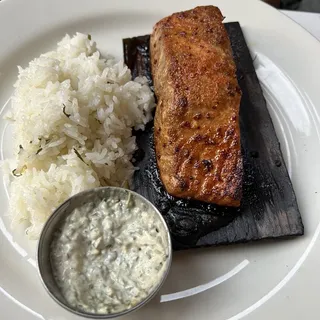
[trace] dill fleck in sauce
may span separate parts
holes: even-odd
[[[133,307],[144,299],[154,289],[164,276],[169,252],[167,235],[161,220],[146,204],[135,201],[129,196],[127,200],[114,198],[103,200],[98,203],[88,203],[76,209],[67,217],[59,231],[55,234],[51,247],[51,262],[55,280],[67,302],[74,308],[93,313],[117,313]]]

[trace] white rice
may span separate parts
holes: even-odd
[[[44,223],[55,208],[70,196],[86,189],[103,185],[121,186],[130,180],[135,169],[131,162],[133,153],[136,149],[135,137],[132,136],[132,128],[144,129],[145,125],[151,118],[151,112],[154,107],[154,98],[145,78],[137,78],[131,82],[131,72],[122,61],[117,62],[111,57],[102,59],[95,43],[86,35],[78,33],[71,39],[67,34],[58,45],[56,51],[46,53],[30,62],[26,69],[19,67],[19,74],[12,101],[12,109],[6,118],[13,120],[14,132],[14,147],[16,151],[16,159],[7,163],[7,170],[13,170],[18,177],[13,177],[10,186],[10,202],[9,211],[14,225],[25,220],[28,225],[26,231],[29,237],[34,239],[38,238]]]

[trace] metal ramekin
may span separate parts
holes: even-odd
[[[71,197],[58,207],[52,214],[44,226],[39,241],[37,255],[38,268],[41,280],[45,288],[49,294],[60,306],[73,313],[80,316],[93,319],[108,319],[113,318],[127,314],[143,306],[153,298],[160,289],[168,274],[171,265],[172,257],[172,248],[170,234],[165,221],[160,213],[152,203],[140,195],[132,191],[126,189],[114,187],[101,187],[79,193]],[[159,217],[167,234],[168,246],[168,257],[165,271],[159,283],[157,284],[146,298],[133,307],[117,313],[108,314],[88,313],[74,308],[67,303],[56,283],[53,276],[50,259],[50,247],[53,237],[54,232],[58,229],[65,217],[72,212],[75,208],[79,207],[88,202],[101,200],[107,197],[116,196],[123,196],[127,198],[129,194],[137,201],[141,201],[147,204]]]

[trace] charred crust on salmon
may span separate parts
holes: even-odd
[[[236,68],[233,59],[228,35],[222,23],[223,17],[219,9],[213,6],[203,6],[188,11],[177,13],[163,19],[156,24],[150,39],[151,66],[155,93],[159,102],[155,114],[155,149],[157,154],[161,154],[157,161],[161,180],[168,193],[177,197],[198,200],[225,206],[239,206],[242,192],[242,181],[243,169],[241,152],[239,114],[241,92],[236,77]]]

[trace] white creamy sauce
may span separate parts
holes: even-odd
[[[97,203],[88,203],[73,211],[67,218],[60,229],[55,235],[51,248],[51,262],[54,276],[59,287],[66,300],[72,307],[93,313],[116,313],[130,308],[142,301],[157,285],[163,277],[168,261],[168,241],[166,232],[158,215],[145,204],[134,200],[130,199],[107,199]]]

